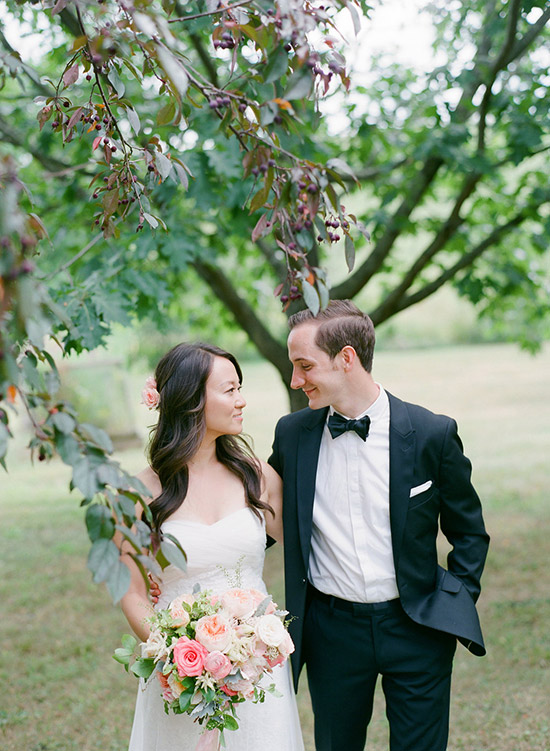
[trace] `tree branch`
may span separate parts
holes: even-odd
[[[199,35],[192,32],[189,36],[191,42],[194,48],[202,62],[206,70],[211,83],[217,88],[219,88],[219,80],[216,68],[212,58],[205,49],[203,42]]]
[[[241,328],[245,331],[260,353],[278,369],[283,379],[288,383],[291,377],[291,366],[287,356],[286,347],[273,337],[269,330],[265,327],[253,308],[248,302],[238,295],[232,283],[218,267],[197,257],[193,262],[193,266],[199,275],[210,287],[214,293],[224,304],[231,313]]]
[[[519,39],[506,62],[507,66],[511,62],[515,60],[523,54],[542,31],[550,19],[550,5],[542,14],[535,24],[532,27],[521,39]]]
[[[397,237],[401,232],[401,226],[421,200],[425,192],[429,186],[443,163],[443,158],[433,156],[428,158],[420,172],[412,182],[409,190],[391,219],[383,235],[377,243],[372,252],[364,262],[353,274],[331,290],[331,297],[338,299],[353,298],[368,282],[381,266],[389,254]]]
[[[462,256],[455,264],[440,275],[437,279],[430,283],[414,294],[403,299],[397,308],[388,314],[371,316],[375,325],[379,325],[393,315],[420,302],[430,296],[452,279],[462,270],[472,265],[487,249],[496,244],[505,233],[518,226],[531,215],[534,206],[526,206],[510,220],[497,228],[486,238],[468,253]],[[547,203],[548,200],[538,204]]]
[[[0,133],[3,140],[15,146],[23,149],[29,153],[51,173],[65,173],[74,171],[76,168],[48,155],[41,150],[25,143],[21,135],[0,115]]]
[[[455,233],[464,220],[460,215],[460,211],[464,203],[473,192],[481,177],[481,173],[476,173],[467,177],[456,201],[448,217],[431,243],[415,261],[404,275],[401,281],[377,308],[373,312],[371,317],[384,320],[390,317],[400,310],[400,303],[420,273],[446,244]]]
[[[288,271],[285,263],[277,258],[276,255],[277,249],[270,245],[260,238],[256,242],[257,247],[259,248],[262,254],[273,270],[277,278],[282,279],[286,277]]]
[[[390,253],[395,241],[400,234],[403,223],[421,201],[426,191],[435,178],[444,161],[440,156],[429,156],[390,221],[384,233],[367,259],[351,276],[332,289],[332,296],[336,298],[351,298],[357,294],[380,268]],[[486,84],[486,89],[483,102],[485,109],[481,108],[478,135],[478,146],[481,150],[484,146],[484,132],[491,88],[498,74],[508,63],[513,46],[521,7],[521,0],[512,0],[508,18],[506,39],[490,70],[490,77]],[[482,67],[482,53],[488,53],[491,44],[485,35],[475,56],[478,70],[477,83],[471,85],[471,96],[483,82]],[[452,120],[460,123],[466,121],[472,113],[469,104],[463,103],[464,96],[460,101],[452,115]]]
[[[45,96],[50,96],[54,91],[51,87],[47,86],[40,81],[40,76],[33,68],[23,61],[21,59],[19,54],[10,44],[0,28],[0,43],[9,54],[14,56],[19,60],[21,68],[25,74],[31,81],[34,86],[39,93]]]

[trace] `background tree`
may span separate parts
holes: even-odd
[[[6,454],[11,400],[26,403],[36,428],[31,446],[40,460],[57,451],[73,469],[73,483],[85,495],[95,550],[91,568],[122,592],[126,575],[112,543],[111,507],[124,527],[132,524],[135,485],[109,458],[109,437],[77,422],[77,415],[55,397],[55,365],[43,342],[51,334],[64,354],[101,346],[115,321],[127,325],[137,318],[161,327],[168,317],[187,316],[186,290],[197,286],[197,275],[207,286],[207,311],[217,316],[220,302],[288,384],[289,368],[284,341],[285,315],[304,303],[315,309],[332,297],[358,297],[378,325],[449,284],[526,345],[535,347],[548,329],[549,288],[547,152],[550,145],[548,113],[548,1],[431,2],[437,66],[427,73],[377,60],[360,86],[346,71],[336,11],[343,8],[358,29],[360,20],[355,5],[344,0],[317,6],[292,0],[221,3],[102,3],[57,1],[46,4],[5,2],[9,15],[41,31],[41,43],[32,61],[19,55],[14,41],[1,34],[4,90],[0,113],[3,159],[1,239],[0,458]],[[336,97],[344,127],[335,135],[332,120],[318,110],[321,95]],[[144,527],[142,539],[133,539],[138,560],[142,544],[150,542]],[[345,259],[347,271],[338,273],[337,256]],[[292,394],[292,407],[300,406],[301,394]],[[327,268],[338,281],[328,283]]]
[[[188,263],[201,264],[202,247],[192,244],[198,231],[211,235],[211,207],[237,186],[239,210],[254,214],[253,240],[271,236],[282,252],[284,272],[277,292],[285,306],[302,294],[314,310],[329,299],[323,271],[308,257],[317,229],[336,210],[352,243],[351,224],[363,227],[340,206],[333,183],[344,185],[339,173],[349,168],[340,162],[315,162],[292,148],[302,141],[287,135],[315,116],[313,103],[338,78],[345,87],[349,84],[342,56],[327,37],[336,11],[346,7],[357,24],[359,1],[338,0],[321,7],[294,0],[187,3],[166,2],[162,4],[57,0],[51,3],[10,3],[8,16],[41,33],[40,69],[31,67],[1,33],[3,98],[0,133],[10,153],[3,157],[0,175],[3,197],[0,219],[0,460],[4,465],[10,431],[10,411],[16,401],[24,406],[34,429],[30,450],[42,461],[57,453],[72,469],[72,483],[83,495],[91,547],[89,562],[95,581],[106,581],[115,601],[126,591],[130,577],[112,537],[117,529],[134,549],[133,557],[144,575],[169,561],[184,566],[184,554],[170,534],[159,540],[151,532],[145,488],[109,457],[113,449],[108,435],[92,425],[80,423],[74,410],[56,396],[59,384],[56,363],[44,342],[55,342],[63,356],[100,346],[114,321],[127,323],[135,316],[161,319],[166,306],[177,290],[177,278]],[[154,241],[144,230],[168,229],[168,222],[182,223],[187,225],[187,243]],[[135,502],[142,504],[144,521],[136,521]],[[230,169],[232,185],[216,185]],[[205,175],[213,165],[218,177],[209,184]],[[36,120],[28,117],[31,98],[37,108]],[[142,555],[148,547],[155,557]]]

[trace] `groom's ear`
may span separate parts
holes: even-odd
[[[270,536],[268,535],[266,535],[266,549],[270,547],[276,543],[276,540]]]

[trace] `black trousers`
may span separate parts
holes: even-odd
[[[305,659],[315,721],[315,737],[316,751],[364,751],[367,734],[367,727],[372,715],[374,693],[377,677],[381,674],[390,731],[390,751],[446,751],[448,737],[451,673],[456,640],[453,636],[415,624],[405,613],[397,600],[373,604],[349,603],[312,591],[304,626]]]

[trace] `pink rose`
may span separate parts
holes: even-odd
[[[291,637],[288,631],[285,631],[285,636],[282,642],[279,646],[279,649],[282,655],[286,658],[295,651],[295,646]]]
[[[253,614],[256,608],[254,595],[252,591],[235,588],[226,591],[222,596],[222,603],[225,610],[234,618],[242,618]]]
[[[174,661],[177,667],[178,674],[181,676],[199,676],[203,671],[204,665],[204,661],[208,653],[202,644],[185,636],[181,636],[174,645],[173,651]]]
[[[196,640],[209,651],[220,651],[222,652],[228,648],[232,642],[233,630],[228,620],[220,612],[210,616],[205,616],[198,620],[196,625],[195,636]]]
[[[283,663],[286,659],[285,655],[280,654],[275,658],[273,659],[267,658],[267,661],[270,668],[273,668]]]
[[[245,662],[239,664],[239,669],[244,679],[254,682],[257,682],[266,668],[266,660],[263,655],[254,655]]]
[[[207,671],[211,673],[212,677],[217,681],[226,677],[231,670],[232,666],[231,662],[226,655],[219,651],[213,651],[208,653],[204,663],[204,666]]]
[[[142,398],[142,402],[150,410],[154,409],[158,406],[160,397],[155,379],[152,377],[148,377],[145,382],[145,388],[143,389],[141,394]]]
[[[247,698],[251,698],[254,692],[254,687],[252,681],[244,679],[239,679],[235,680],[231,680],[229,683],[224,685],[231,691],[236,693],[230,693],[222,687],[222,690],[229,695],[233,695],[240,694]]]
[[[238,692],[229,688],[226,684],[225,684],[220,687],[223,692],[227,694],[225,695],[231,696],[235,696],[239,693]]]

